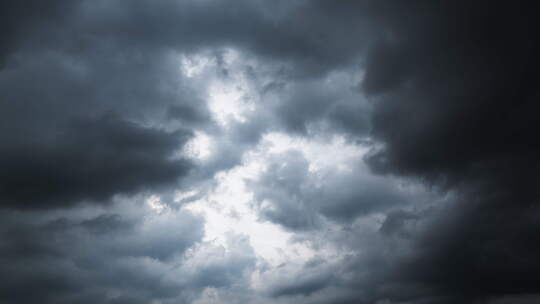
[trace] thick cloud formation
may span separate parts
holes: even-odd
[[[420,236],[417,255],[400,272],[404,279],[421,283],[456,301],[469,301],[507,294],[538,294],[538,276],[540,265],[535,257],[538,253],[538,208],[539,186],[538,169],[539,135],[534,117],[539,110],[537,89],[539,61],[538,21],[529,2],[509,3],[484,1],[469,3],[415,1],[382,5],[381,10],[387,17],[384,21],[388,33],[373,49],[369,57],[363,88],[374,100],[373,132],[380,145],[367,159],[372,168],[378,172],[414,177],[445,190],[457,190],[457,203],[448,213],[439,217],[440,222],[432,226],[432,231]]]
[[[406,206],[413,198],[420,199],[401,190],[399,184],[380,177],[371,175],[361,163],[348,162],[349,170],[329,168],[315,172],[309,170],[309,162],[300,151],[291,150],[274,156],[267,162],[268,168],[257,180],[250,184],[254,191],[262,217],[292,230],[307,230],[320,228],[322,218],[329,219],[341,224],[350,222],[361,216],[384,212],[396,206]]]
[[[507,2],[479,1],[235,1],[110,1],[3,1],[0,5],[0,191],[0,273],[9,279],[0,286],[1,303],[376,303],[538,303],[540,263],[539,161],[540,139],[537,129],[539,52],[538,23],[531,1]],[[227,232],[224,218],[236,218],[241,233]],[[282,138],[265,147],[265,140],[278,133]],[[195,215],[201,205],[215,213]],[[269,234],[254,241],[258,227]],[[216,195],[224,188],[234,195]],[[333,137],[344,141],[334,147]]]
[[[357,23],[355,15],[345,14],[348,8],[336,7],[332,19],[321,25],[323,11],[311,6],[281,3],[274,7],[258,2],[241,2],[236,7],[218,2],[161,1],[157,4],[144,1],[127,2],[57,1],[46,5],[34,0],[25,6],[9,1],[2,4],[2,25],[6,33],[2,47],[2,73],[0,77],[2,124],[2,135],[7,155],[18,155],[3,158],[12,167],[11,171],[16,170],[28,179],[38,174],[45,161],[49,167],[56,167],[54,158],[66,158],[51,150],[70,151],[72,161],[86,162],[85,156],[75,153],[93,153],[84,151],[82,138],[95,131],[69,125],[72,120],[97,120],[94,124],[100,124],[99,117],[112,112],[121,119],[133,120],[144,125],[163,125],[165,119],[177,121],[184,127],[201,127],[201,123],[210,121],[206,107],[200,97],[183,86],[178,55],[213,48],[238,47],[268,59],[301,67],[289,69],[290,79],[297,71],[303,74],[324,73],[336,65],[347,63],[361,48],[345,47],[338,55],[327,43],[328,38],[346,41],[334,33]],[[1,186],[9,205],[15,206],[21,197],[16,188],[30,181],[16,178]],[[148,176],[149,180],[156,179],[155,184],[171,181],[185,172],[177,169],[176,173],[159,173],[165,176]],[[96,194],[78,195],[73,199],[101,199],[113,194],[113,190],[97,190]],[[168,145],[148,149],[159,154],[147,158],[160,158],[159,162],[166,163],[165,152],[172,152],[172,147]],[[67,131],[80,142],[62,143],[57,147],[51,147],[53,142]],[[119,177],[118,183],[128,183],[121,192],[137,188],[137,177]],[[41,154],[44,159],[41,164],[27,164],[25,151]],[[49,199],[56,195],[45,194],[42,200],[65,206],[66,201],[54,203]],[[125,168],[125,173],[145,170],[141,167]],[[64,176],[84,173],[71,171],[68,163]],[[93,191],[93,186],[76,181],[80,187]],[[318,29],[311,35],[304,35],[306,27]],[[59,191],[53,180],[51,192]],[[132,136],[146,133],[135,131]],[[103,164],[103,168],[111,168],[110,164]],[[26,206],[40,204],[24,202]],[[345,40],[354,45],[360,42]],[[91,172],[97,168],[85,168]],[[109,174],[103,171],[100,177]],[[96,144],[106,146],[107,142]]]
[[[178,214],[161,220],[157,215],[146,219],[130,216],[125,218],[117,214],[101,214],[85,219],[69,219],[63,217],[48,221],[44,221],[17,213],[3,214],[4,222],[2,226],[2,272],[4,276],[12,278],[3,283],[0,292],[1,301],[7,303],[91,303],[96,301],[104,303],[116,303],[121,300],[134,299],[145,304],[153,298],[168,298],[178,296],[182,291],[183,283],[164,276],[169,271],[165,262],[171,259],[182,257],[187,248],[202,237],[201,221],[189,214]],[[177,231],[173,233],[163,234],[164,229]]]
[[[2,173],[0,179],[0,204],[20,208],[27,208],[70,205],[82,201],[105,201],[115,194],[129,194],[176,182],[178,178],[186,174],[191,165],[173,154],[189,139],[190,132],[181,128],[168,131],[163,123],[156,123],[156,118],[174,103],[188,108],[199,109],[197,96],[189,96],[194,102],[190,105],[186,102],[177,79],[179,72],[170,66],[170,59],[159,51],[142,53],[134,48],[105,41],[95,42],[86,33],[78,32],[76,24],[71,25],[81,3],[71,1],[48,7],[42,13],[39,8],[44,5],[37,3],[23,8],[15,4],[2,4],[7,7],[2,13],[19,15],[9,22],[20,22],[12,31],[24,31],[24,38],[18,36],[8,48],[0,74],[2,120],[1,125]],[[190,123],[200,116],[184,117]]]
[[[0,175],[0,195],[3,205],[25,208],[64,206],[81,201],[106,201],[116,194],[128,194],[143,190],[148,190],[155,186],[174,182],[176,177],[185,175],[191,165],[186,161],[171,159],[172,153],[180,143],[185,142],[187,135],[179,133],[168,133],[159,130],[143,128],[133,123],[119,120],[113,117],[106,117],[94,120],[75,121],[52,134],[46,134],[51,137],[47,142],[43,139],[22,139],[18,142],[12,141],[5,147],[0,164],[3,169]]]

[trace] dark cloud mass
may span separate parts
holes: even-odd
[[[419,282],[459,301],[485,300],[503,294],[537,294],[539,264],[534,256],[538,254],[538,209],[539,187],[538,168],[539,136],[535,115],[540,109],[538,105],[538,20],[529,2],[521,1],[516,3],[483,1],[468,3],[445,2],[435,4],[416,1],[406,4],[389,4],[381,9],[389,15],[385,21],[388,33],[373,49],[368,61],[363,88],[374,101],[373,132],[380,144],[366,160],[376,172],[414,177],[445,190],[458,190],[456,209],[441,217],[440,223],[433,225],[433,230],[419,237],[419,251],[409,264],[400,270],[405,279]]]
[[[168,279],[162,262],[182,255],[192,244],[200,239],[202,235],[201,221],[189,214],[181,214],[164,223],[159,223],[152,219],[124,218],[117,214],[102,214],[95,217],[81,220],[74,220],[63,218],[37,224],[35,218],[15,213],[3,214],[1,256],[2,274],[11,279],[4,282],[0,288],[0,300],[5,303],[92,303],[96,301],[102,303],[115,303],[123,301],[130,303],[147,303],[153,299],[175,298],[184,292],[185,283]],[[172,233],[163,234],[163,228],[178,230]]]
[[[119,193],[127,194],[146,189],[162,184],[174,182],[175,178],[186,174],[191,165],[186,161],[171,159],[173,150],[186,139],[187,135],[179,132],[171,133],[153,129],[144,128],[132,123],[113,117],[105,117],[94,120],[75,121],[52,134],[46,134],[52,138],[45,143],[39,139],[26,138],[17,142],[13,141],[3,148],[3,155],[0,164],[3,169],[0,178],[1,187],[0,194],[3,204],[20,208],[28,208],[62,206],[85,200],[104,201]]]
[[[276,156],[268,161],[268,168],[261,177],[250,185],[254,189],[255,198],[258,203],[262,217],[293,230],[302,230],[320,228],[322,217],[341,223],[346,223],[352,221],[359,216],[385,211],[397,205],[406,205],[411,196],[400,191],[398,185],[380,177],[367,174],[363,168],[362,164],[348,164],[353,168],[353,172],[335,170],[321,172],[316,175],[310,173],[308,160],[303,156],[301,152],[292,150]]]
[[[0,1],[0,250],[0,303],[153,303],[364,303],[368,304],[533,303],[540,302],[540,135],[538,131],[540,50],[539,23],[533,1],[267,1],[147,0]]]

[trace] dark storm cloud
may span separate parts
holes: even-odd
[[[242,5],[237,12],[231,5],[194,4],[174,1],[151,2],[65,1],[28,1],[23,4],[6,0],[0,4],[2,33],[0,51],[0,167],[0,186],[1,274],[11,279],[0,287],[0,303],[149,303],[156,300],[190,303],[207,286],[226,288],[235,283],[255,259],[245,254],[241,259],[226,254],[216,262],[213,255],[207,256],[207,262],[189,270],[183,269],[183,254],[203,237],[203,222],[186,212],[176,211],[175,216],[153,219],[152,215],[124,218],[131,210],[125,209],[119,214],[103,214],[88,218],[80,202],[96,202],[102,204],[98,208],[112,208],[111,198],[118,194],[135,195],[142,191],[162,191],[187,175],[194,164],[184,159],[177,153],[192,135],[192,128],[204,128],[210,119],[204,100],[183,84],[179,54],[209,47],[229,47],[229,35],[218,30],[224,28],[233,33],[245,32],[232,37],[232,41],[255,38],[246,30],[253,21],[258,28],[262,19]],[[50,212],[63,212],[60,207],[71,207],[69,216],[50,219]],[[143,208],[135,203],[130,208]]]
[[[538,211],[540,134],[537,130],[539,63],[538,19],[529,0],[514,3],[479,1],[469,3],[449,1],[433,3],[415,1],[404,3],[384,2],[378,7],[385,33],[369,55],[363,88],[374,101],[373,134],[380,144],[366,160],[376,172],[413,177],[444,190],[457,190],[456,202],[448,212],[439,216],[429,231],[415,235],[418,242],[416,256],[398,271],[403,282],[414,282],[435,290],[433,294],[445,297],[451,302],[469,302],[475,299],[488,299],[502,295],[538,293],[540,265],[535,257],[540,253]],[[411,216],[392,214],[382,228],[387,233],[392,232]]]
[[[350,70],[343,70],[334,75],[330,75],[320,78],[301,80],[273,89],[265,93],[265,97],[270,100],[275,99],[270,112],[277,117],[273,127],[280,126],[288,133],[295,133],[303,135],[307,135],[315,130],[315,134],[328,128],[330,132],[344,132],[352,135],[357,138],[366,137],[369,131],[369,115],[370,108],[368,103],[364,101],[356,86],[358,80],[349,75]]]
[[[44,208],[52,206],[65,206],[81,201],[104,201],[119,193],[128,194],[143,190],[149,190],[157,186],[173,182],[178,177],[186,174],[190,167],[188,161],[171,159],[173,151],[186,140],[187,134],[178,132],[172,133],[146,128],[110,116],[93,120],[75,121],[66,126],[60,126],[59,131],[49,135],[51,140],[24,138],[18,142],[12,141],[7,144],[3,143],[3,153],[0,162],[2,169],[0,176],[0,197],[3,205],[21,208]]]
[[[539,266],[534,256],[538,255],[538,190],[538,133],[536,129],[538,52],[537,23],[531,6],[524,1],[514,5],[485,2],[465,3],[447,2],[429,3],[421,1],[402,3],[381,1],[369,7],[373,18],[373,46],[366,62],[366,74],[361,88],[371,99],[374,112],[370,123],[376,145],[366,160],[374,172],[388,176],[395,175],[418,180],[443,194],[452,193],[451,203],[432,206],[431,212],[395,209],[387,213],[379,231],[381,239],[359,244],[355,250],[363,250],[366,245],[376,249],[364,258],[353,258],[350,266],[356,273],[345,281],[363,290],[372,289],[367,295],[349,297],[369,303],[378,301],[424,303],[450,303],[483,300],[495,302],[537,293]],[[333,202],[328,208],[339,209],[340,197],[357,202],[354,194],[346,191],[355,187],[343,182],[333,195],[308,197],[315,187],[307,185],[301,173],[307,171],[307,164],[280,160],[255,188],[263,217],[296,231],[317,227],[319,214],[331,217],[332,213],[316,204],[318,198]],[[277,107],[280,119],[287,130],[305,134],[306,123],[326,118],[336,99],[325,96],[327,89],[309,88],[288,91],[287,101]],[[352,208],[363,204],[345,204],[340,214],[355,218],[359,213]],[[287,84],[269,86],[269,93],[287,90]],[[368,281],[359,274],[364,268],[373,277]],[[389,250],[396,250],[396,254],[378,256]],[[380,195],[384,190],[374,189],[373,193]],[[364,123],[358,130],[364,131],[368,128]],[[333,218],[347,222],[346,218],[337,216]]]
[[[15,1],[3,1],[0,5],[0,27],[2,30],[2,36],[0,39],[0,68],[2,68],[7,57],[22,43],[23,43],[28,32],[40,27],[49,26],[53,23],[72,11],[70,9],[77,1],[71,1],[54,0],[46,3],[39,1],[29,1],[22,3]]]
[[[97,169],[83,168],[78,172],[68,164],[62,169],[59,160],[71,148],[70,158],[81,162],[92,153],[82,148],[82,139],[94,131],[76,127],[69,130],[79,142],[61,143],[55,148],[56,138],[71,128],[68,123],[74,118],[92,119],[112,111],[122,119],[133,120],[146,124],[162,124],[166,118],[179,122],[181,126],[202,128],[210,120],[207,110],[201,98],[182,85],[178,54],[190,54],[199,50],[235,47],[288,68],[287,75],[299,73],[305,77],[323,74],[337,66],[344,66],[358,54],[365,39],[347,39],[347,35],[364,32],[363,22],[351,12],[361,12],[361,6],[350,3],[329,6],[319,3],[301,3],[292,5],[283,1],[272,7],[263,2],[242,2],[234,6],[219,2],[162,1],[155,3],[143,1],[126,2],[90,1],[56,1],[46,5],[33,0],[23,7],[17,3],[9,1],[2,4],[2,25],[5,31],[2,55],[3,64],[0,75],[3,150],[10,151],[4,161],[10,163],[11,171],[24,172],[25,180],[18,179],[16,188],[9,184],[2,185],[6,205],[68,205],[70,199],[103,199],[117,192],[111,183],[109,190],[104,190],[105,185],[95,188],[76,181],[88,177],[79,175]],[[50,198],[62,198],[61,194],[46,194],[42,201],[29,203],[15,189],[30,179],[44,163],[64,176],[80,174],[74,178],[74,183],[92,193],[73,195],[64,201],[52,202]],[[125,174],[141,170],[132,177],[125,176],[118,179],[125,189],[118,192],[138,189],[137,181],[144,171],[142,167],[126,168]],[[148,177],[150,185],[170,182],[181,176],[186,170],[178,170],[174,173]],[[43,160],[38,164],[18,163],[35,150]],[[286,120],[293,127],[313,118],[301,116]],[[53,178],[51,192],[64,191],[59,188],[62,180]],[[158,163],[166,163],[163,146],[156,156]],[[282,111],[298,116],[303,110],[295,108]],[[329,40],[348,45],[341,48],[330,47]],[[24,146],[16,144],[31,138],[32,143]],[[101,171],[99,177],[107,176],[109,172]],[[343,115],[343,110],[336,109],[336,115]],[[20,159],[14,158],[13,153],[20,154]],[[324,114],[313,114],[315,118]],[[119,151],[111,146],[111,151]]]
[[[419,217],[414,213],[399,209],[400,210],[395,210],[386,214],[386,218],[380,228],[381,233],[388,235],[400,234],[400,236],[406,237],[410,237],[411,235],[410,231],[407,231],[407,225],[412,222]]]
[[[1,215],[0,235],[4,241],[0,244],[2,275],[11,278],[0,286],[0,302],[5,303],[149,303],[159,300],[163,303],[191,303],[207,287],[226,289],[247,284],[245,274],[254,267],[256,260],[247,238],[243,236],[228,236],[228,249],[201,241],[204,234],[204,220],[186,211],[179,211],[157,214],[138,201],[116,208],[116,213],[100,213],[93,215],[75,214],[77,219],[51,214],[52,219],[44,219],[43,214],[6,210]],[[138,209],[135,213],[123,208]]]
[[[46,221],[40,220],[38,216],[7,211],[2,214],[3,224],[1,228],[2,241],[2,275],[11,279],[3,283],[0,289],[0,301],[7,303],[91,303],[95,301],[103,303],[113,303],[133,297],[144,303],[148,303],[151,299],[164,299],[177,297],[184,289],[182,282],[163,277],[175,267],[165,261],[184,255],[184,251],[202,238],[202,221],[188,213],[177,214],[172,218],[163,222],[150,218],[132,217],[125,218],[116,214],[103,214],[80,220],[73,220],[62,217]]]
[[[373,155],[370,160],[373,167],[381,171],[386,169],[433,178],[450,185],[497,172],[495,179],[505,178],[501,171],[510,170],[522,171],[528,166],[532,171],[537,162],[528,162],[536,152],[538,148],[533,116],[536,111],[536,93],[538,59],[536,53],[538,46],[532,30],[536,25],[533,17],[528,14],[526,6],[493,5],[488,9],[482,4],[459,5],[419,5],[403,6],[404,11],[417,14],[410,25],[403,14],[395,16],[391,35],[397,37],[384,42],[374,50],[368,65],[364,87],[375,96],[376,110],[374,121],[374,133],[385,145],[382,151]],[[411,66],[402,72],[395,72],[395,61]],[[403,72],[402,80],[387,78]]]
[[[178,80],[178,68],[171,65],[170,57],[159,51],[147,51],[108,41],[96,41],[85,32],[79,32],[75,15],[82,9],[77,2],[46,6],[43,14],[39,10],[42,5],[32,2],[25,9],[16,4],[6,4],[3,13],[21,15],[8,22],[21,21],[15,27],[17,31],[24,31],[24,38],[10,46],[10,53],[0,71],[0,97],[2,152],[0,162],[3,168],[0,179],[0,205],[21,208],[70,206],[80,201],[106,201],[116,194],[131,194],[138,191],[155,189],[172,184],[187,173],[191,165],[188,161],[172,157],[189,138],[190,132],[185,130],[167,131],[155,120],[166,112],[167,107],[183,107],[183,116],[177,118],[184,127],[206,118],[200,112],[205,110],[197,96],[189,96],[190,102],[183,102],[187,93]],[[55,15],[59,9],[66,14],[59,18]]]
[[[270,301],[324,303],[468,303],[477,300],[489,303],[530,302],[537,301],[540,245],[539,134],[537,130],[539,49],[535,11],[527,1],[510,3],[438,1],[239,1],[233,5],[225,1],[97,1],[3,1],[0,5],[0,167],[1,273],[8,278],[0,289],[0,301],[8,303],[107,303],[193,302],[206,286],[241,293],[249,283],[246,274],[258,267],[247,239],[233,238],[233,252],[203,243],[203,222],[184,211],[155,221],[151,215],[128,217],[129,209],[109,213],[117,194],[136,195],[146,191],[169,191],[183,181],[206,179],[241,162],[243,152],[254,146],[265,132],[278,131],[304,136],[336,133],[357,140],[372,134],[375,146],[366,160],[378,177],[351,163],[352,173],[327,172],[321,183],[301,154],[289,153],[270,161],[268,170],[252,184],[261,217],[283,226],[307,243],[330,243],[346,253],[341,260],[309,266],[269,287]],[[258,83],[262,103],[249,120],[218,131],[205,102],[206,96],[189,87],[181,70],[181,57],[210,51],[218,62],[229,47],[257,62],[250,79],[260,74],[263,66],[274,68]],[[178,153],[196,130],[214,132],[219,151],[201,164],[184,160]],[[399,192],[391,175],[419,181],[441,192],[441,199],[426,206]],[[102,208],[107,211],[88,216],[82,208]],[[366,69],[359,91],[359,76],[350,71]],[[67,216],[51,216],[50,212],[69,212]],[[233,72],[223,65],[221,77]],[[245,294],[234,294],[237,303]],[[362,92],[373,102],[367,105]]]
[[[269,60],[285,62],[293,67],[288,69],[284,64],[284,69],[299,77],[312,77],[329,71],[338,66],[347,64],[363,51],[369,36],[368,25],[364,18],[357,18],[364,13],[365,4],[357,1],[344,1],[337,5],[328,5],[324,1],[291,3],[287,1],[279,1],[269,4],[264,1],[240,1],[234,5],[216,1],[177,1],[165,0],[158,3],[151,3],[146,1],[116,2],[101,1],[84,3],[78,12],[82,20],[74,21],[77,30],[106,39],[113,39],[122,44],[137,47],[151,48],[168,47],[190,51],[209,48],[234,47],[248,51]],[[357,39],[349,39],[353,35]]]
[[[182,158],[178,153],[197,130],[215,128],[205,102],[206,96],[187,86],[181,67],[181,56],[209,50],[217,54],[230,47],[283,70],[271,76],[282,76],[284,82],[323,80],[332,70],[358,64],[357,55],[362,53],[368,34],[359,15],[362,7],[351,1],[333,5],[317,2],[281,2],[270,5],[266,2],[244,1],[235,4],[213,1],[165,1],[56,1],[46,4],[31,0],[23,6],[13,1],[1,2],[1,25],[3,32],[0,50],[0,157],[1,251],[2,276],[11,278],[0,287],[0,302],[12,303],[148,303],[159,300],[165,303],[191,303],[207,286],[229,291],[249,284],[249,275],[257,263],[247,239],[233,239],[227,249],[202,243],[203,221],[187,212],[166,210],[158,216],[138,203],[112,213],[120,196],[129,199],[147,191],[162,194],[189,178],[189,172],[201,169],[209,179],[216,171],[229,168],[238,162],[244,149],[254,145],[263,133],[272,128],[252,123],[219,144],[221,159],[203,168]],[[304,125],[323,120],[328,116],[345,117],[347,113],[361,112],[362,108],[347,104],[352,94],[305,95],[311,89],[299,87],[290,104],[282,103],[279,109],[267,116],[280,125],[276,128],[303,132]],[[327,279],[308,278],[294,288],[282,287],[280,293],[291,295],[299,291],[309,295],[323,287]],[[340,99],[340,106],[328,107],[324,104]],[[147,214],[129,217],[132,211],[144,210]],[[313,111],[302,114],[312,100]],[[344,125],[356,127],[357,122],[350,119]],[[88,216],[88,208],[103,210]],[[364,119],[357,128],[364,130]]]

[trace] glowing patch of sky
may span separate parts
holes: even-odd
[[[274,133],[266,136],[258,146],[245,154],[243,164],[227,171],[217,174],[215,178],[216,186],[211,193],[187,206],[187,209],[204,215],[206,219],[206,241],[215,241],[224,243],[226,233],[232,232],[247,234],[254,249],[257,254],[272,264],[276,265],[291,259],[307,260],[315,254],[309,245],[291,242],[293,234],[272,223],[260,221],[252,205],[253,194],[246,186],[245,179],[255,179],[264,169],[264,165],[272,154],[280,153],[289,149],[295,149],[303,152],[313,168],[325,168],[332,166],[339,168],[351,160],[363,156],[363,150],[358,147],[347,144],[342,138],[336,138],[329,144],[324,145],[322,140],[301,140],[282,134]],[[195,194],[192,192],[188,194],[181,193],[178,195],[186,197]]]
[[[185,155],[192,158],[196,159],[203,160],[210,156],[212,151],[212,141],[211,137],[203,132],[199,131],[195,131],[194,137],[186,143],[184,150]]]
[[[224,250],[234,250],[230,241],[231,235],[246,235],[255,255],[274,270],[286,263],[291,270],[300,269],[305,262],[315,257],[323,257],[329,262],[341,259],[347,252],[340,252],[327,243],[316,244],[301,241],[296,233],[287,231],[277,224],[259,219],[253,200],[253,194],[246,184],[246,179],[255,179],[264,171],[272,156],[291,150],[296,150],[302,153],[309,163],[309,170],[315,174],[320,170],[351,170],[350,163],[358,160],[367,152],[365,147],[349,143],[341,136],[318,138],[293,137],[283,133],[274,132],[264,135],[258,145],[247,151],[243,155],[241,164],[231,169],[220,172],[214,176],[215,186],[211,188],[191,189],[185,192],[177,193],[176,201],[189,202],[184,208],[205,217],[205,230],[204,243],[220,247]],[[221,61],[202,56],[196,57],[181,57],[182,69],[185,76],[192,79],[199,77],[205,78],[207,84],[205,88],[208,106],[214,119],[221,129],[219,141],[213,134],[197,130],[194,137],[186,146],[185,152],[187,156],[203,164],[215,151],[217,143],[233,135],[229,126],[233,123],[243,123],[252,118],[249,114],[254,108],[257,95],[254,84],[246,76],[243,69],[245,61],[233,49],[222,53]],[[267,270],[257,267],[251,275],[251,287],[257,289],[264,288],[261,282],[269,279]],[[215,290],[208,290],[201,299],[201,303],[214,303],[217,297]],[[155,198],[148,201],[150,207],[157,212],[161,211],[159,203]],[[328,230],[341,230],[328,222]],[[226,75],[221,75],[216,71],[223,68],[227,69]]]

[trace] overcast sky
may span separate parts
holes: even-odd
[[[219,303],[372,304],[523,304],[540,303],[540,143],[539,120],[540,20],[529,1],[253,0],[43,0],[6,1],[0,3],[0,302],[10,304],[215,304]]]

